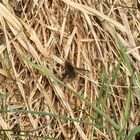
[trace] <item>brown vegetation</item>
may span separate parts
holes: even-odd
[[[139,76],[140,62],[140,18],[139,1],[135,1],[131,0],[126,3],[120,0],[112,2],[108,0],[104,1],[94,0],[20,0],[12,0],[8,1],[2,0],[0,3],[0,105],[1,109],[0,120],[0,134],[1,139],[6,138],[10,140],[17,139],[41,139],[46,138],[50,139],[95,140],[107,139],[108,140],[127,139],[127,135],[130,135],[132,129],[138,125],[140,114],[139,108],[140,102],[140,94],[139,90],[140,84]],[[71,79],[70,76],[65,76],[64,83],[57,79],[61,79],[65,72],[65,62],[67,59],[73,66],[87,71],[75,69],[77,76],[75,79]],[[46,76],[44,70],[52,73]],[[45,112],[49,114],[37,114]]]

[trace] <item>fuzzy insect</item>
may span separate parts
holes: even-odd
[[[63,81],[64,79],[68,77],[69,78],[74,79],[77,75],[78,72],[76,71],[89,71],[84,69],[74,67],[70,62],[66,60],[65,63],[65,71],[62,76],[61,80]]]

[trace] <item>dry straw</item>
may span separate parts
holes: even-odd
[[[16,139],[79,139],[87,140],[102,139],[112,140],[133,138],[138,137],[139,119],[140,113],[139,109],[140,101],[139,89],[140,85],[139,75],[140,61],[139,46],[140,48],[140,12],[138,8],[140,4],[139,1],[133,1],[131,0],[127,2],[118,0],[111,3],[111,1],[83,0],[57,0],[53,1],[45,0],[40,1],[26,0],[17,1],[13,0],[7,1],[2,0],[0,3],[0,112],[0,139],[7,139],[11,140]],[[83,70],[77,72],[77,77],[72,80],[69,75],[61,82],[62,76],[65,72],[65,62],[67,59],[73,66]]]

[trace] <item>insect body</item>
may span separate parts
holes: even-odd
[[[62,76],[62,80],[61,78],[62,82],[66,77],[71,78],[72,78],[72,79],[76,77],[77,73],[76,74],[76,69],[74,68],[70,62],[66,61],[65,62],[65,71],[63,75]]]
[[[87,71],[89,71],[81,68],[77,68],[72,65],[69,61],[65,61],[65,71],[62,76],[61,80],[63,81],[65,78],[69,78],[72,79],[76,78],[77,74],[77,72],[78,74],[80,70],[81,72],[84,71],[84,72]]]

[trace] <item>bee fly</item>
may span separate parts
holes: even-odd
[[[89,71],[87,70],[86,70],[79,68],[74,67],[71,63],[66,60],[65,63],[65,71],[62,76],[61,80],[63,81],[66,77],[73,79],[77,76],[77,70],[80,71]]]

